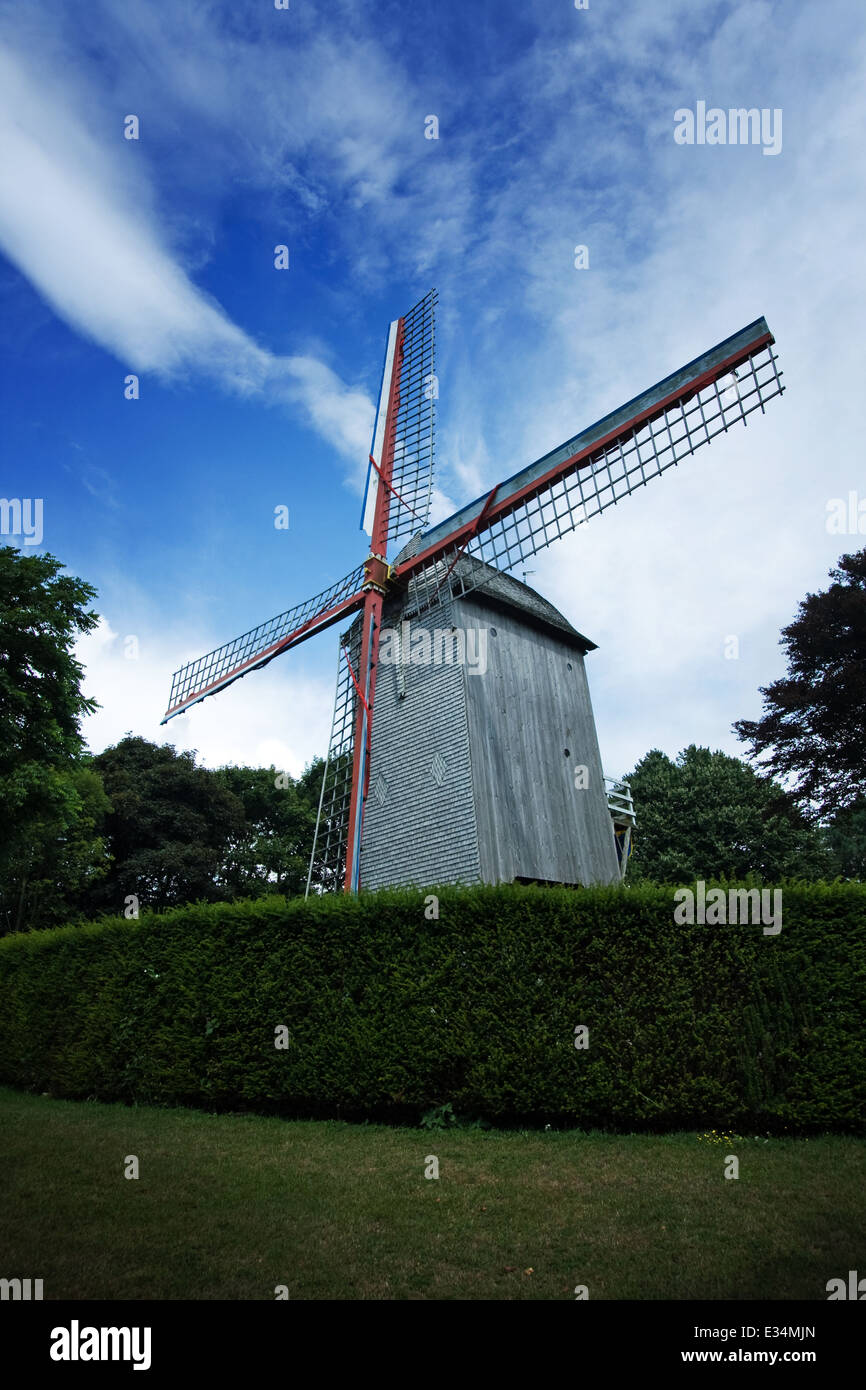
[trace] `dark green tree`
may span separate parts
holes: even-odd
[[[0,931],[6,932],[54,924],[72,910],[66,900],[101,871],[104,856],[99,827],[107,805],[97,774],[79,764],[84,745],[80,729],[81,718],[97,708],[96,702],[83,696],[80,685],[84,670],[73,654],[76,638],[94,629],[99,616],[88,608],[96,591],[81,579],[62,574],[63,564],[50,554],[27,555],[9,546],[0,548],[0,821],[4,827],[0,851]]]
[[[38,792],[30,800],[24,834],[14,826],[5,840],[0,855],[5,892],[0,895],[4,909],[0,932],[51,927],[71,923],[81,918],[80,899],[105,875],[109,863],[101,828],[111,808],[100,777],[86,759],[62,769],[50,766],[39,772]]]
[[[219,769],[214,775],[243,806],[244,822],[237,836],[230,841],[218,875],[219,884],[227,897],[256,897],[276,892],[291,896],[304,893],[316,822],[317,794],[315,805],[307,784],[273,768],[267,769],[231,766]]]
[[[317,813],[320,798],[322,783],[325,771],[325,760],[321,758],[315,758],[306,768],[304,772],[298,780],[298,786],[299,792]]]
[[[843,809],[833,818],[826,830],[826,839],[835,859],[837,872],[843,878],[862,881],[866,879],[866,797],[861,797],[850,806]]]
[[[79,689],[84,670],[72,653],[78,635],[91,631],[98,623],[98,615],[87,607],[97,593],[92,586],[74,577],[59,574],[64,565],[51,555],[26,555],[9,546],[0,548],[0,779],[28,765],[66,766],[83,751],[84,743],[80,730],[80,718],[98,708],[96,701],[84,697]]]
[[[742,879],[750,875],[770,881],[786,877],[821,878],[832,874],[832,860],[821,835],[784,797],[779,787],[736,758],[692,745],[672,760],[659,750],[648,752],[628,778],[635,802],[637,825],[627,877],[629,881],[650,880],[673,883],[724,877]]]
[[[194,752],[178,752],[171,746],[152,743],[141,737],[129,735],[94,758],[93,765],[100,773],[113,808],[105,824],[106,844],[112,860],[109,872],[86,896],[89,911],[122,912],[126,898],[134,894],[141,908],[155,909],[201,900],[213,901],[226,895],[218,880],[228,846],[242,838],[245,820],[243,804],[216,772],[196,765]]]
[[[760,691],[764,698],[764,713],[758,721],[742,720],[733,725],[740,739],[752,745],[749,756],[776,778],[780,778],[806,814],[823,820],[844,808],[853,806],[866,792],[866,549],[843,557],[829,575],[834,582],[826,591],[808,595],[800,604],[796,619],[782,631],[780,642],[787,652],[788,674]]]

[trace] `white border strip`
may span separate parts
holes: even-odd
[[[381,467],[385,427],[392,380],[396,341],[399,319],[390,324],[381,386],[371,453],[377,464]],[[376,504],[380,482],[379,473],[369,463],[362,514],[361,529],[372,538]]]

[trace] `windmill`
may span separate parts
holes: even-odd
[[[468,878],[526,877],[564,882],[613,879],[624,869],[634,817],[627,791],[619,784],[606,794],[582,660],[593,647],[555,608],[508,572],[749,416],[784,390],[767,322],[761,317],[431,528],[436,400],[434,290],[389,327],[361,523],[371,542],[366,560],[330,587],[176,671],[164,723],[328,627],[352,619],[340,640],[336,697],[313,854],[320,886],[358,891],[365,863],[364,885],[412,879],[411,866],[421,864],[420,882],[442,881],[455,875],[441,868],[465,841],[473,851],[459,863]],[[455,616],[479,627],[493,612],[501,616],[483,631],[501,636],[494,679],[474,682],[448,658],[435,672],[429,660],[410,714],[407,679],[415,674],[407,647],[412,621],[441,615],[444,635],[461,633]],[[533,813],[553,839],[565,829],[561,848],[548,854],[519,816],[540,787]],[[392,678],[375,701],[385,666],[384,619],[398,649]],[[583,768],[592,795],[565,801],[575,758],[574,787]],[[528,772],[515,766],[515,740],[534,762]],[[440,821],[456,822],[464,814],[464,830],[440,835]],[[401,865],[388,853],[391,838],[401,840]],[[400,541],[403,548],[389,561],[389,547]]]

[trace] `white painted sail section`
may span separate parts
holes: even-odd
[[[399,320],[395,320],[390,324],[373,438],[371,454],[377,465],[381,467],[388,407],[394,366],[394,360]],[[379,474],[370,462],[368,469],[362,514],[361,529],[372,538],[377,495],[380,484]]]

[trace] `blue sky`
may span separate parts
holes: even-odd
[[[760,710],[758,688],[782,673],[778,632],[839,556],[866,541],[827,533],[827,502],[866,486],[857,422],[862,410],[866,11],[857,3],[600,3],[578,11],[570,0],[368,5],[189,0],[72,0],[62,6],[0,0],[0,460],[0,494],[44,499],[44,548],[98,588],[103,626],[81,645],[89,692],[104,706],[86,727],[94,749],[131,731],[198,749],[206,762],[272,762],[295,773],[327,744],[337,648],[333,630],[160,730],[173,669],[328,584],[362,560],[361,495],[386,325],[435,285],[440,294],[438,516],[446,514],[763,313],[775,334],[788,392],[760,417],[531,562],[529,580],[600,646],[587,663],[606,771],[621,774],[653,745],[674,753],[691,741],[742,752],[729,725]],[[697,105],[782,110],[782,149],[676,144],[674,111]],[[290,270],[274,270],[274,245],[290,247]],[[140,400],[124,400],[124,377],[140,375]],[[273,529],[276,505],[289,506],[290,530]],[[589,246],[590,269],[575,270],[574,245]],[[139,117],[140,139],[122,138],[126,115]],[[426,116],[439,117],[439,140],[424,139]],[[738,637],[739,658],[724,658],[729,637]]]

